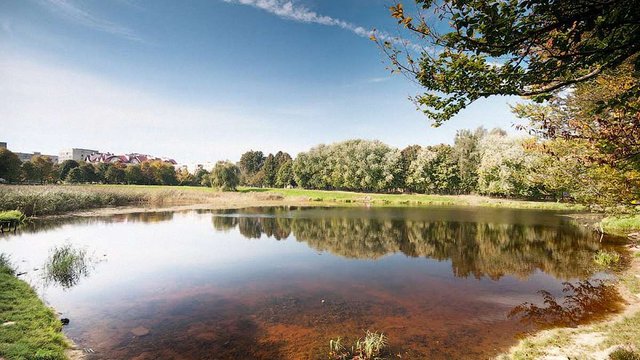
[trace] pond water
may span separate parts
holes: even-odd
[[[355,340],[367,330],[382,332],[389,337],[390,358],[469,359],[489,358],[513,345],[521,334],[555,322],[554,314],[545,313],[542,295],[561,298],[565,287],[593,287],[592,296],[589,309],[572,309],[571,322],[585,321],[584,314],[597,317],[617,309],[615,296],[599,290],[597,279],[608,277],[594,266],[593,255],[604,247],[613,248],[568,218],[554,212],[458,207],[411,208],[306,208],[284,207],[217,211],[161,212],[40,222],[0,239],[0,252],[7,253],[46,302],[71,321],[64,331],[82,348],[89,350],[89,359],[328,359],[329,340],[339,337]],[[44,279],[43,267],[53,248],[66,245],[81,249],[89,255],[89,269],[73,283],[60,284]],[[525,321],[539,316],[542,312],[546,321]]]

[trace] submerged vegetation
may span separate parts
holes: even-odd
[[[89,272],[89,260],[85,251],[87,250],[75,248],[70,245],[54,248],[44,267],[46,280],[57,283],[63,288],[69,288],[77,284],[81,278],[86,277]]]
[[[339,337],[335,339],[330,340],[329,345],[330,347],[329,358],[333,360],[365,360],[384,359],[386,354],[388,343],[387,337],[382,333],[372,332],[368,330],[365,333],[365,337],[357,339],[353,346],[349,347],[345,344],[343,339]]]
[[[65,350],[69,345],[61,331],[61,323],[51,309],[45,306],[36,293],[28,284],[14,276],[15,271],[10,263],[9,257],[4,254],[0,254],[0,304],[0,358],[11,360],[61,360],[66,359]]]

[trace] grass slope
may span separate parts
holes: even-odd
[[[35,292],[28,284],[14,276],[13,271],[8,264],[7,258],[3,256],[0,262],[0,357],[9,360],[51,360],[66,359],[65,350],[69,346],[61,330],[61,323],[52,310],[40,300]]]

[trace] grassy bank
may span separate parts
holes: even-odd
[[[341,191],[310,190],[302,189],[273,189],[241,187],[238,191],[246,193],[258,192],[268,194],[279,194],[286,198],[299,198],[306,199],[311,202],[366,204],[377,206],[403,206],[446,205],[479,206],[526,209],[567,210],[585,210],[586,208],[578,204],[502,199],[471,195],[439,195],[417,194],[382,194]]]
[[[15,276],[6,256],[0,255],[0,307],[0,358],[11,360],[16,359],[33,360],[49,360],[66,359],[65,352],[69,345],[61,331],[61,323],[52,310],[43,304],[33,289],[26,283]]]
[[[19,210],[28,216],[37,216],[63,214],[98,208],[126,206],[162,207],[167,206],[200,205],[204,207],[290,205],[339,205],[406,206],[448,205],[481,206],[524,209],[583,210],[583,207],[574,204],[497,199],[478,196],[462,196],[407,194],[375,194],[340,191],[332,191],[293,189],[240,188],[238,192],[230,193],[222,193],[210,188],[200,187],[143,186],[137,185],[77,185],[17,186],[0,185],[0,210]]]
[[[615,234],[621,235],[625,235],[632,232],[640,231],[640,214],[636,214],[634,215],[621,215],[611,216],[604,218],[601,222],[602,227],[605,232]]]

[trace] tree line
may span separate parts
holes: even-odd
[[[175,185],[210,186],[209,172],[200,168],[194,175],[183,168],[177,169],[172,165],[158,160],[145,162],[140,164],[128,165],[116,163],[99,163],[95,164],[82,161],[66,160],[58,164],[54,164],[51,159],[45,156],[36,155],[26,162],[21,162],[17,155],[6,149],[0,149],[0,181],[11,183],[46,184],[62,183],[92,183],[115,184],[156,185]]]

